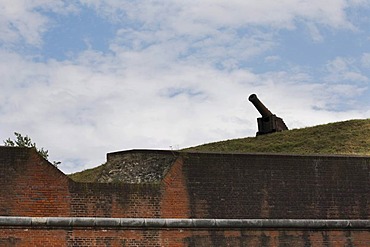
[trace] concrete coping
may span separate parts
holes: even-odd
[[[197,219],[175,218],[112,218],[90,217],[27,217],[5,216],[0,216],[0,227],[98,227],[121,228],[286,228],[321,229],[370,229],[370,220],[352,219],[264,219]]]

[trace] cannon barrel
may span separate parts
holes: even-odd
[[[256,94],[251,94],[249,97],[249,101],[253,103],[253,104],[262,116],[263,117],[267,117],[273,115],[264,105],[258,98]]]

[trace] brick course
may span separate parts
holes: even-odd
[[[324,230],[289,230],[273,229],[269,230],[255,229],[223,230],[203,229],[158,229],[160,230],[146,229],[142,230],[136,229],[122,229],[118,230],[89,228],[67,229],[8,229],[0,228],[0,246],[52,246],[144,246],[191,247],[226,246],[238,247],[247,246],[292,246],[296,247],[317,246],[354,246],[365,247],[370,246],[369,231]]]

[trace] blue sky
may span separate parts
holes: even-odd
[[[247,98],[255,92],[271,111],[281,117],[291,129],[351,119],[370,118],[369,84],[370,73],[370,0],[312,0],[252,1],[246,0],[160,1],[84,0],[74,1],[52,0],[0,0],[0,72],[1,76],[0,107],[0,138],[4,140],[12,136],[15,131],[28,135],[40,146],[49,150],[51,160],[61,161],[60,169],[68,173],[96,166],[104,162],[106,152],[136,148],[175,149],[221,140],[253,136],[257,130],[256,119],[259,115]]]

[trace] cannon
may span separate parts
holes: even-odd
[[[288,130],[288,128],[285,124],[282,118],[277,117],[276,115],[271,113],[269,109],[259,100],[256,94],[251,94],[249,97],[249,101],[254,105],[261,115],[261,117],[257,118],[258,128],[257,136],[260,135],[287,130]]]

